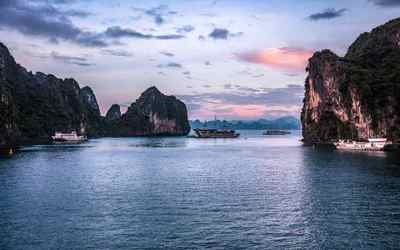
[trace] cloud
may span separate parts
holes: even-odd
[[[164,23],[165,22],[163,17],[160,15],[158,15],[154,17],[155,19],[156,24],[160,25]]]
[[[174,57],[175,55],[173,53],[165,51],[163,51],[159,53],[168,57]]]
[[[182,35],[171,34],[163,35],[158,35],[146,34],[127,28],[123,28],[119,26],[112,26],[114,27],[109,27],[104,33],[105,36],[109,38],[127,38],[148,39],[168,40],[172,40],[181,39],[185,37]]]
[[[254,88],[246,87],[239,87],[238,90],[240,91],[253,93],[257,93],[262,91],[262,90]]]
[[[24,1],[17,0],[13,1],[8,0],[0,2],[0,27],[12,29],[16,30],[25,35],[37,36],[47,38],[55,43],[60,39],[77,43],[84,46],[101,47],[105,47],[107,44],[99,38],[96,34],[82,30],[71,22],[70,17],[73,16],[83,16],[84,12],[75,10],[63,11],[58,10],[48,3],[36,4],[30,4]]]
[[[12,1],[8,0],[4,0],[2,1],[6,4],[5,5],[17,7],[19,10],[23,9],[32,11],[36,13],[40,13],[44,14],[48,16],[52,15],[55,16],[60,16],[77,17],[84,18],[89,16],[92,15],[90,12],[82,10],[72,9],[60,9],[56,8],[53,4],[60,4],[60,1],[55,1],[41,0],[31,1],[35,3],[30,5],[29,1],[17,0]]]
[[[233,33],[228,30],[229,29],[221,28],[214,28],[214,30],[207,36],[215,40],[226,40],[231,37],[238,37],[243,35],[245,33],[241,32]],[[203,36],[199,36],[199,40],[203,40],[206,38]]]
[[[271,68],[287,71],[291,71],[300,72],[304,71],[307,64],[308,60],[312,55],[313,51],[308,49],[302,48],[286,47],[281,48],[271,48],[259,51],[238,54],[236,55],[239,60],[247,62],[265,65]]]
[[[223,88],[229,90],[233,88],[233,85],[231,84],[226,84],[222,87],[225,87]]]
[[[159,6],[147,9],[141,8],[137,8],[133,7],[132,10],[140,12],[152,18],[157,25],[161,25],[165,23],[166,21],[166,16],[176,15],[177,13],[178,12],[169,10],[167,5],[159,5]]]
[[[47,1],[52,3],[55,4],[71,4],[77,2],[77,0],[42,0],[43,2]],[[41,0],[36,0],[39,1]]]
[[[267,116],[276,116],[293,115],[298,116],[301,109],[304,92],[304,85],[293,84],[280,88],[252,88],[243,86],[236,84],[225,84],[224,89],[228,91],[209,93],[197,93],[189,95],[185,95],[179,96],[188,106],[191,117],[196,118],[209,118],[215,115],[219,115],[225,118],[236,119],[259,118]]]
[[[67,16],[76,17],[85,18],[91,15],[91,13],[85,11],[79,10],[67,10],[63,12],[60,12],[64,14]]]
[[[104,55],[108,55],[120,57],[132,57],[133,55],[133,54],[127,51],[120,50],[104,49],[103,48],[102,52]]]
[[[54,51],[50,54],[52,59],[63,62],[63,63],[76,65],[81,66],[91,66],[95,64],[89,63],[87,59],[83,57],[72,56],[62,55]]]
[[[130,29],[122,28],[119,26],[108,27],[104,32],[92,32],[84,30],[72,23],[70,17],[83,17],[89,15],[87,12],[78,10],[67,10],[63,11],[56,8],[48,2],[38,0],[35,5],[26,1],[18,0],[14,1],[8,0],[4,0],[0,2],[0,28],[6,28],[15,30],[25,35],[34,36],[48,39],[50,42],[58,44],[60,40],[75,43],[82,46],[89,47],[109,47],[111,38],[114,43],[118,43],[117,39],[122,38],[150,39],[165,40],[172,40],[185,38],[183,35],[175,34],[158,35],[146,34]]]
[[[369,2],[371,2],[375,4],[376,5],[384,7],[389,7],[400,6],[400,1],[398,0],[369,0]]]
[[[176,27],[176,32],[181,34],[182,33],[189,33],[195,30],[195,27],[194,27],[190,25],[184,25],[184,26],[177,28]]]
[[[321,12],[313,14],[309,16],[308,17],[309,20],[314,21],[324,20],[328,19],[332,19],[340,17],[348,10],[344,8],[340,9],[337,10],[333,8],[329,8]]]
[[[156,66],[159,68],[183,68],[181,64],[173,62],[172,62],[165,64],[160,64]]]
[[[209,35],[209,37],[210,37],[216,40],[219,39],[227,40],[228,39],[229,31],[226,29],[215,28]]]
[[[217,5],[218,1],[217,0],[213,0],[215,1],[212,1],[210,5],[213,6]]]
[[[243,32],[238,32],[236,33],[231,33],[229,34],[231,38],[232,37],[239,37],[243,35],[245,33]]]
[[[165,5],[160,5],[160,6],[146,10],[145,11],[146,14],[154,18],[154,22],[159,25],[163,24],[165,21],[163,16],[162,15],[163,10],[167,8]]]

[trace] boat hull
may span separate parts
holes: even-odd
[[[384,151],[384,148],[379,147],[378,149],[377,147],[371,148],[364,148],[352,147],[348,147],[336,146],[337,151],[338,150],[345,151]]]
[[[240,134],[236,134],[231,136],[229,135],[230,136],[218,135],[206,135],[198,136],[195,138],[204,139],[213,139],[211,138],[218,139],[224,139],[237,138],[241,135]]]
[[[198,129],[194,130],[197,136],[196,138],[207,139],[232,139],[237,138],[241,135],[239,133],[235,133],[235,131],[231,130],[215,130],[201,129]]]
[[[290,131],[278,130],[268,130],[262,134],[268,136],[279,135],[288,135],[292,133]]]
[[[337,150],[352,151],[384,151],[385,147],[391,143],[387,143],[385,139],[385,141],[375,141],[371,139],[371,141],[369,142],[355,142],[357,141],[348,142],[340,141],[334,144]]]
[[[83,143],[87,141],[87,139],[77,140],[65,140],[55,139],[57,140],[53,140],[53,144],[76,144]]]

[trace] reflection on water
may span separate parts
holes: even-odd
[[[23,153],[38,151],[68,151],[81,150],[85,148],[95,147],[93,146],[95,145],[90,145],[86,143],[81,143],[83,144],[62,144],[44,145],[40,145],[25,147],[21,148],[18,152]]]
[[[144,138],[142,139],[138,142],[130,144],[130,146],[135,147],[141,147],[160,148],[181,147],[185,147],[187,145],[186,140],[182,140],[182,138],[167,138],[163,137],[165,138]]]
[[[390,248],[398,245],[397,240],[400,234],[400,215],[399,211],[400,205],[398,192],[400,187],[400,183],[398,179],[400,172],[400,168],[398,155],[375,152],[376,153],[350,152],[335,152],[310,150],[303,154],[303,163],[305,167],[306,188],[308,195],[304,200],[306,209],[309,209],[308,220],[314,241],[324,241],[316,243],[321,248],[344,249],[375,249]]]
[[[191,138],[126,138],[120,139],[104,138],[77,145],[56,145],[28,147],[11,159],[0,160],[0,249],[73,249],[80,248],[109,249],[206,249],[266,249],[270,248],[287,249],[349,249],[353,248],[364,249],[397,248],[400,234],[400,167],[398,154],[340,152],[303,147],[299,141],[299,133],[287,136],[263,137],[260,131],[241,131],[242,138],[235,140],[199,140]]]

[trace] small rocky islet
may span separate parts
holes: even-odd
[[[105,136],[121,137],[140,136],[186,136],[190,131],[190,125],[188,119],[187,109],[184,103],[173,96],[167,96],[162,93],[155,87],[150,87],[133,103],[128,108],[127,112],[121,115],[120,106],[118,105],[112,105],[106,115],[104,124],[105,126]]]
[[[28,72],[25,68],[17,63],[5,45],[0,42],[0,151],[7,153],[16,146],[50,142],[51,136],[57,131],[75,131],[86,134],[90,138],[109,136],[121,137],[126,136],[153,136],[166,135],[170,136],[187,135],[190,131],[186,105],[175,97],[162,94],[156,87],[149,88],[129,107],[126,113],[121,114],[119,104],[112,105],[104,118],[101,114],[94,91],[89,87],[80,88],[78,82],[73,79],[60,79],[50,74]]]

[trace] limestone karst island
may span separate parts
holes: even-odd
[[[0,249],[371,249],[398,249],[400,230],[400,68],[400,0],[319,1],[307,0],[256,1],[252,0],[168,1],[2,0],[0,8]]]

